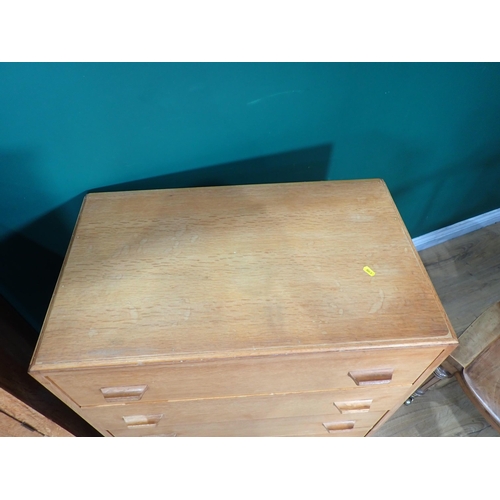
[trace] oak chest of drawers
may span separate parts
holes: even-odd
[[[383,180],[360,180],[215,187],[90,194],[86,195],[30,367],[30,373],[105,436],[365,436],[382,424],[456,347],[456,337]]]

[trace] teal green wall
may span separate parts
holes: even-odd
[[[305,64],[0,64],[0,292],[10,299],[36,326],[41,323],[83,195],[88,191],[237,183],[329,179],[383,178],[387,183],[412,237],[500,207],[500,64]]]

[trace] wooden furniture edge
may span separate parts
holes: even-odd
[[[427,379],[431,377],[433,372],[437,366],[440,366],[442,362],[448,358],[450,354],[456,347],[456,346],[449,346],[444,348],[442,352],[429,366],[414,383],[408,390],[405,399],[402,403],[414,393],[416,389],[420,387]],[[366,435],[366,437],[374,437],[375,432],[399,410],[398,406],[385,414]]]
[[[43,322],[39,336],[34,349],[28,369],[28,373],[30,373],[31,367],[35,362],[44,334],[45,326],[48,321],[62,278],[69,256],[71,247],[72,247],[78,227],[80,223],[82,213],[87,201],[88,194],[84,196],[77,218],[68,246],[54,290]]]

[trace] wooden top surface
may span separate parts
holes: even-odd
[[[32,370],[254,355],[398,345],[431,345],[437,342],[456,343],[456,337],[388,191],[382,180],[360,180],[216,187],[90,194],[85,199],[32,362]],[[365,265],[376,273],[372,276],[364,271]]]

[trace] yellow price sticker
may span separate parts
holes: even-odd
[[[367,266],[366,265],[363,269],[367,274],[371,276],[375,276],[376,273],[369,267]]]

